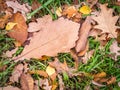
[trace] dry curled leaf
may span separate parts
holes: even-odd
[[[22,90],[33,90],[34,86],[34,82],[33,79],[30,74],[25,74],[23,73],[20,78],[20,82]]]
[[[87,38],[89,35],[89,34],[91,27],[91,17],[88,16],[85,21],[82,25],[79,32],[79,39],[78,40],[75,48],[77,52],[79,52],[85,50],[87,43]]]
[[[1,12],[0,15],[1,13],[0,18],[0,27],[2,30],[5,26],[5,25],[11,17],[12,15],[10,12],[6,11],[5,12]]]
[[[10,77],[10,81],[14,83],[15,82],[19,82],[19,79],[21,75],[23,72],[24,67],[23,64],[18,64],[14,69],[12,73],[12,76]]]
[[[70,6],[66,8],[63,10],[62,16],[63,15],[67,15],[67,18],[71,18],[71,17],[75,16],[76,12],[77,14],[77,8],[76,10],[75,6]]]
[[[112,84],[116,82],[116,77],[111,77],[107,82],[108,85]]]
[[[22,6],[20,3],[19,4],[17,0],[13,1],[11,0],[7,0],[6,2],[7,6],[12,8],[14,10],[14,14],[15,13],[18,11],[22,13],[22,14],[26,14],[26,13],[30,12],[31,8],[28,4],[24,4]]]
[[[119,48],[118,44],[116,40],[114,41],[113,41],[112,45],[110,47],[110,51],[116,55],[113,57],[114,60],[117,61],[117,56],[120,56],[120,51],[119,53],[120,49],[120,46]]]
[[[119,27],[115,25],[119,17],[120,16],[113,16],[113,9],[108,9],[106,4],[102,4],[104,5],[100,4],[100,8],[101,10],[99,15],[97,16],[93,16],[92,18],[99,24],[94,27],[95,28],[103,30],[102,31],[102,33],[109,33],[109,36],[113,38],[116,38],[117,36],[117,34],[116,29],[119,28],[120,28],[120,27]]]
[[[17,23],[8,34],[10,37],[15,39],[21,43],[22,45],[24,43],[27,38],[28,34],[27,29],[27,25],[25,20],[21,13],[18,12],[14,14],[11,20],[11,22]]]
[[[51,56],[55,56],[58,54],[56,53],[65,52],[70,52],[70,49],[74,47],[75,45],[75,43],[78,38],[79,24],[71,21],[67,19],[61,18],[58,19],[58,20],[48,23],[47,23],[45,27],[30,38],[30,44],[25,46],[25,47],[23,51],[19,56],[14,58],[14,60],[20,60],[34,58],[42,58],[40,57],[44,55]]]
[[[44,77],[48,77],[48,75],[45,71],[41,70],[29,70],[29,73],[32,74],[37,74]]]
[[[64,63],[61,63],[56,57],[55,60],[52,62],[48,62],[50,66],[54,67],[57,71],[58,73],[65,72],[63,71],[68,72],[69,70],[69,69],[66,62],[64,60]]]
[[[105,72],[101,72],[96,74],[95,73],[94,78],[101,78],[106,77],[107,74]]]

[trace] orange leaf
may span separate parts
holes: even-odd
[[[27,25],[25,20],[23,16],[21,15],[23,14],[21,14],[18,12],[14,14],[11,20],[11,22],[17,23],[17,25],[16,25],[12,28],[11,32],[8,33],[8,35],[12,38],[16,39],[18,41],[22,44],[24,43],[27,38],[28,34],[27,29]]]
[[[28,72],[31,74],[37,74],[44,77],[48,77],[48,75],[45,71],[41,70],[32,70]]]

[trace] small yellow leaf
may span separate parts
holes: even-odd
[[[50,76],[55,73],[55,69],[53,67],[49,66],[47,66],[46,71],[49,76]]]
[[[7,23],[6,28],[6,30],[10,30],[16,25],[18,24],[13,22],[8,22],[10,23]]]
[[[82,6],[79,10],[81,13],[86,14],[90,14],[91,12],[91,11],[90,7],[89,7],[85,5],[86,6]]]
[[[58,17],[62,16],[62,10],[60,6],[59,9],[58,7],[56,11],[55,11]]]
[[[20,47],[22,45],[19,41],[15,41],[14,43],[15,47]]]

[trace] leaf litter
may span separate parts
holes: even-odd
[[[111,85],[115,85],[115,83],[119,83],[120,81],[117,81],[117,77],[113,74],[106,71],[101,71],[99,66],[96,70],[97,64],[98,66],[105,61],[101,60],[95,65],[96,61],[91,62],[91,66],[87,66],[89,70],[93,66],[92,72],[85,69],[78,71],[86,66],[91,60],[93,60],[95,55],[107,45],[109,45],[109,48],[110,53],[108,53],[106,49],[105,53],[105,57],[110,55],[111,53],[115,55],[108,59],[113,60],[110,63],[115,61],[116,62],[120,60],[118,58],[120,54],[119,51],[120,50],[119,45],[116,39],[119,36],[117,31],[120,28],[117,23],[119,16],[115,14],[112,8],[108,8],[106,4],[100,4],[98,0],[92,1],[93,0],[88,0],[85,2],[81,2],[80,5],[78,4],[77,0],[74,2],[78,5],[63,5],[57,8],[54,13],[52,8],[51,11],[52,13],[57,14],[58,19],[54,21],[50,15],[46,15],[38,18],[34,17],[36,20],[27,20],[27,16],[33,9],[34,11],[43,5],[36,0],[32,4],[32,6],[28,5],[28,3],[24,3],[20,4],[18,1],[12,0],[7,0],[1,3],[4,7],[0,13],[0,28],[6,30],[9,37],[15,39],[14,44],[15,48],[11,50],[4,53],[5,55],[13,60],[18,64],[14,68],[12,73],[10,74],[8,82],[6,83],[7,87],[3,87],[5,90],[12,89],[19,90],[19,88],[23,90],[37,90],[41,89],[48,90],[58,90],[58,89],[62,90],[70,88],[77,89],[85,89],[86,85],[89,89],[91,88],[100,90],[101,87],[106,87]],[[24,47],[23,51],[18,55],[14,56],[16,49],[20,47]],[[59,53],[70,53],[72,56],[63,55],[61,61],[58,56]],[[92,36],[95,42],[100,42],[97,44],[93,43],[91,44],[89,40]],[[31,65],[31,61],[35,59],[37,63],[36,65]],[[107,43],[114,38],[114,40],[110,45]],[[87,84],[83,81],[87,79],[90,84]],[[19,86],[12,87],[16,82]],[[5,69],[6,71],[8,66],[4,65],[2,67],[6,66]],[[85,84],[85,86],[81,86],[80,82],[81,83]],[[96,7],[101,9],[97,11]],[[91,50],[91,45],[95,45],[93,47]],[[69,65],[68,61],[73,64]],[[28,40],[29,44],[25,44]],[[91,84],[95,85],[92,88]],[[95,57],[95,61],[96,59],[99,55]],[[20,45],[16,45],[17,42]],[[1,70],[0,72],[2,72],[5,70]],[[10,8],[12,9],[10,12]],[[98,45],[100,45],[98,49]],[[5,14],[4,16],[3,11]],[[0,90],[3,88],[1,87]],[[32,36],[29,35],[32,34]],[[99,53],[102,54],[104,53]]]

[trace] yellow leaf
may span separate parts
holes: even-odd
[[[81,13],[86,14],[90,14],[91,12],[91,11],[90,7],[89,7],[85,5],[86,6],[82,6],[79,10]]]
[[[47,66],[46,71],[49,76],[50,76],[55,73],[55,69],[53,67],[49,66]]]
[[[10,30],[16,25],[18,24],[13,22],[8,22],[10,23],[7,23],[6,28],[6,30]]]
[[[58,7],[56,11],[55,11],[58,17],[62,16],[62,10],[60,6],[59,9]]]
[[[14,43],[15,47],[18,47],[22,45],[19,41],[15,41]]]

